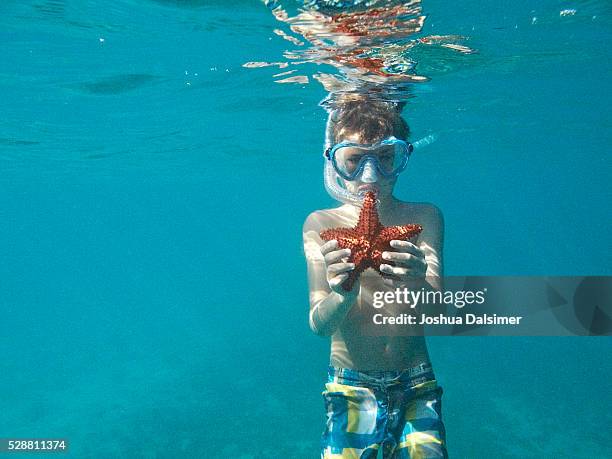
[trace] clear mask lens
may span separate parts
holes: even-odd
[[[346,179],[351,180],[355,179],[357,175],[363,172],[363,168],[368,160],[372,164],[385,176],[391,176],[399,174],[405,168],[410,152],[410,145],[400,140],[395,139],[391,141],[385,141],[372,146],[344,143],[338,145],[331,150],[331,161],[338,173]]]

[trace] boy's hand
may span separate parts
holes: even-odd
[[[355,268],[355,264],[346,262],[351,253],[351,249],[339,249],[338,243],[336,239],[325,242],[321,247],[321,253],[323,254],[326,266],[326,270],[327,280],[331,290],[341,295],[354,294],[359,291],[359,282],[355,281],[351,292],[347,292],[341,285],[349,278],[349,272]]]
[[[391,240],[390,245],[396,251],[387,251],[382,254],[383,259],[393,262],[395,266],[384,264],[379,265],[381,272],[387,275],[384,280],[385,284],[395,287],[404,284],[410,283],[425,277],[427,270],[427,264],[424,253],[421,249],[411,242],[399,240]]]

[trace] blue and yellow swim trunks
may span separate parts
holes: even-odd
[[[423,364],[412,369],[388,371],[365,371],[329,366],[326,390],[322,392],[327,413],[326,426],[321,438],[321,459],[353,458],[374,459],[382,447],[384,458],[397,459],[448,458],[441,408],[442,387],[438,385],[430,366]]]

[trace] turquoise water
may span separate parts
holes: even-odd
[[[319,84],[287,85],[274,83],[275,69],[246,69],[247,61],[278,61],[289,44],[271,31],[280,26],[261,2],[119,0],[114,2],[45,0],[17,2],[8,0],[0,4],[0,80],[2,87],[0,130],[0,301],[4,319],[0,324],[0,437],[67,437],[74,458],[315,458],[324,419],[322,395],[329,343],[310,332],[301,227],[308,212],[334,204],[323,189],[321,150],[325,113],[317,104],[326,94]],[[511,10],[497,2],[462,2],[461,9],[438,0],[423,3],[426,33],[465,34],[479,54],[420,56],[419,67],[431,80],[418,84],[404,114],[417,139],[433,133],[438,141],[416,152],[397,186],[399,198],[433,202],[443,210],[446,222],[445,269],[449,275],[612,275],[609,233],[611,209],[609,54],[612,6],[606,1],[515,1]],[[450,453],[453,458],[610,458],[610,338],[438,338],[429,340],[433,363],[445,390],[444,408]],[[570,7],[574,15],[559,15]]]

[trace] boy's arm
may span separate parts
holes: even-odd
[[[435,290],[441,290],[443,287],[442,283],[443,273],[443,253],[444,231],[444,222],[443,215],[438,207],[431,205],[426,214],[423,226],[423,231],[419,237],[419,247],[424,253],[427,264],[426,281]]]
[[[423,231],[419,236],[419,247],[424,253],[427,264],[427,268],[424,287],[428,290],[443,291],[443,253],[444,231],[444,220],[443,215],[438,207],[431,205],[426,211],[423,222]],[[438,304],[428,305],[429,306],[419,305],[420,312],[433,316],[440,314],[445,313],[447,306],[442,303]]]
[[[320,219],[315,212],[306,219],[303,230],[304,251],[307,263],[310,311],[309,316],[309,324],[312,331],[321,336],[331,336],[342,322],[355,301],[357,295],[355,292],[339,293],[332,291],[327,278],[327,267],[321,249],[323,242],[319,235],[321,228]]]

